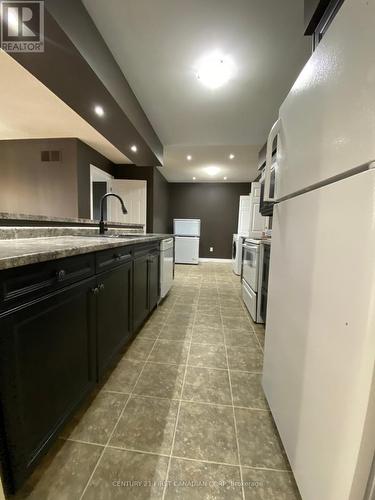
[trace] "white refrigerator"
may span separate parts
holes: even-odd
[[[200,219],[174,219],[173,224],[174,224],[175,246],[175,263],[180,264],[192,264],[196,265],[199,264],[199,253],[200,231],[200,227],[201,223]]]
[[[305,66],[279,111],[279,119],[269,135],[267,157],[267,181],[269,181],[273,138],[278,138],[274,209],[264,364],[263,387],[294,473],[303,500],[363,500],[374,454],[375,438],[375,211],[375,115],[375,0],[346,0],[321,42]]]

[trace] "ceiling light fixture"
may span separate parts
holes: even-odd
[[[188,161],[191,161],[192,160],[192,156],[191,155],[187,155],[187,157],[186,157]]]
[[[227,83],[233,75],[234,71],[234,65],[230,57],[222,55],[219,51],[216,51],[202,58],[197,65],[197,71],[196,75],[199,81],[206,86],[212,89],[216,89]]]
[[[132,152],[133,151],[135,154],[138,150],[138,149],[136,145],[132,145],[130,148]]]
[[[218,167],[214,166],[210,166],[205,168],[206,173],[210,176],[214,176],[221,170]]]
[[[193,177],[193,180],[196,180],[196,177]]]
[[[99,116],[101,117],[104,116],[104,110],[102,106],[98,105],[96,105],[94,109],[95,113]]]
[[[222,179],[227,180],[227,177],[226,176]]]
[[[235,158],[235,155],[234,154],[230,154],[229,156],[229,160],[230,158],[231,160]]]

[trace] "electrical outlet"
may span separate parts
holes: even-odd
[[[209,250],[211,252],[213,252],[214,248],[213,250],[213,247],[210,247]]]

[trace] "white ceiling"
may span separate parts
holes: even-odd
[[[265,140],[281,103],[309,55],[311,42],[303,36],[303,0],[105,0],[82,0],[114,56],[161,140],[166,147],[163,174],[171,181],[191,181],[192,170],[184,163],[184,155],[177,159],[177,145],[183,150],[188,144],[190,152],[197,158],[202,154],[200,166],[217,161],[223,149],[212,146],[256,146],[258,151]],[[196,64],[203,55],[217,49],[232,57],[236,66],[236,76],[224,87],[213,91],[202,86],[196,77]],[[243,163],[239,162],[234,169],[232,164],[224,163],[238,180],[248,180],[248,171]],[[254,164],[249,164],[248,169],[254,171]]]
[[[124,155],[66,104],[5,52],[0,50],[0,140],[13,139],[59,138],[78,138],[114,162],[119,163],[131,163],[129,159]]]
[[[226,182],[240,182],[253,180],[258,175],[257,168],[258,152],[259,148],[255,146],[242,145],[226,146],[195,146],[194,148],[187,146],[167,146],[164,150],[164,157],[165,167],[158,168],[170,182],[192,182],[194,176],[196,178],[195,182],[224,182],[224,177],[227,177]],[[212,178],[205,170],[208,166],[215,166],[220,169],[219,173]],[[235,159],[229,159],[229,154],[235,154]],[[188,155],[193,156],[190,161],[186,160]]]

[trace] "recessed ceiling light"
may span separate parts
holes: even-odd
[[[193,180],[196,180],[196,177],[193,177]]]
[[[131,151],[136,152],[137,152],[138,149],[136,145],[133,145],[130,147]]]
[[[94,109],[95,112],[98,116],[102,117],[104,114],[104,110],[102,106],[98,105],[96,105]]]
[[[192,160],[192,156],[191,155],[187,155],[187,157],[186,157],[188,161],[191,161]]]
[[[227,180],[227,177],[226,176],[222,179]]]
[[[215,176],[220,170],[218,167],[214,166],[210,166],[205,168],[206,173],[211,176]]]
[[[229,157],[229,159],[234,159],[235,157],[235,155],[234,154],[230,154]]]
[[[206,86],[212,89],[215,89],[220,87],[227,83],[233,75],[234,71],[234,65],[230,57],[224,55],[217,51],[216,51],[202,58],[199,62],[197,66],[198,67],[196,75],[199,80]]]

